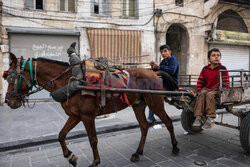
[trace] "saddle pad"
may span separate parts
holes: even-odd
[[[110,88],[127,88],[127,78],[128,76],[124,73],[119,71],[118,73],[87,73],[86,72],[85,77],[87,84],[87,86],[93,87]]]

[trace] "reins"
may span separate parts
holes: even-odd
[[[70,70],[71,70],[73,66],[71,66],[68,68],[60,74],[51,80],[41,85],[38,84],[37,79],[36,80],[36,85],[40,86],[36,88],[38,89],[36,89],[26,94],[22,95],[22,97],[25,97],[40,91],[44,89],[45,85],[46,86],[54,87],[54,83],[53,82],[61,77]],[[37,78],[37,75],[35,75],[35,78]],[[35,70],[35,74],[37,73]]]

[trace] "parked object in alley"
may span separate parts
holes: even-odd
[[[10,67],[5,76],[4,76],[7,80],[9,82],[8,89],[6,96],[6,101],[9,106],[14,109],[19,108],[22,104],[23,100],[30,94],[29,89],[34,85],[41,86],[37,90],[45,89],[50,92],[52,92],[68,84],[68,80],[72,76],[71,69],[68,63],[60,62],[53,60],[41,58],[29,60],[29,66],[23,65],[23,62],[28,62],[21,58],[17,59],[15,55],[11,53],[10,57],[11,61]],[[79,91],[66,101],[61,103],[62,106],[69,118],[61,131],[58,138],[62,148],[64,157],[68,159],[69,163],[76,167],[77,163],[77,158],[67,147],[65,141],[67,133],[77,125],[81,121],[82,121],[86,129],[88,135],[94,158],[93,163],[89,166],[93,167],[96,166],[100,163],[100,159],[97,146],[97,140],[95,124],[95,118],[99,113],[100,106],[98,98],[91,96],[82,96],[80,91]],[[157,95],[137,93],[127,93],[128,100],[133,109],[140,126],[141,132],[141,137],[139,145],[135,153],[131,157],[131,161],[135,162],[139,160],[139,155],[143,155],[143,150],[149,126],[145,116],[145,109],[147,105],[161,120],[166,126],[170,133],[172,146],[172,153],[176,155],[179,151],[173,128],[172,121],[166,113],[164,107],[164,100],[163,95]],[[144,89],[163,90],[162,85],[156,85],[162,82],[157,82],[159,79],[155,72],[145,69],[132,69],[127,71],[131,79],[129,82],[137,88],[140,87],[138,80],[144,79],[144,81],[149,80],[155,81],[154,84],[149,87],[144,87]],[[115,112],[113,101],[107,98],[106,104],[103,108],[102,114],[106,114]],[[117,100],[115,104],[118,111],[128,107],[128,104]],[[35,90],[31,93],[37,92]],[[19,69],[23,66],[22,70]],[[35,77],[33,79],[33,73]]]

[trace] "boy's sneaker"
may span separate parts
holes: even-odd
[[[150,126],[155,124],[156,120],[154,117],[152,120],[150,119],[147,120]]]
[[[207,130],[212,129],[215,125],[214,120],[212,119],[207,119],[205,123],[202,127],[202,129]]]
[[[202,125],[202,121],[201,116],[196,116],[195,120],[192,125],[192,126],[196,127],[200,127]]]

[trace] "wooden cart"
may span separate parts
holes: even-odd
[[[238,126],[233,125],[229,124],[223,122],[223,115],[221,116],[221,120],[216,122],[216,124],[232,128],[238,129],[239,133],[240,141],[243,148],[247,153],[250,153],[250,107],[249,109],[245,106],[241,108],[235,107],[233,106],[238,106],[243,105],[250,104],[250,71],[242,70],[228,70],[229,74],[230,82],[230,87],[222,87],[223,82],[222,81],[222,71],[220,71],[219,76],[219,97],[216,105],[217,109],[225,108],[227,112],[228,112],[238,117]],[[193,110],[195,103],[195,98],[186,105],[183,109],[181,116],[181,122],[184,129],[188,132],[192,134],[196,134],[202,131],[201,127],[193,127],[192,125],[195,119],[193,112]],[[197,76],[188,76],[190,86],[189,84],[185,86],[194,87],[194,80],[197,80]]]

